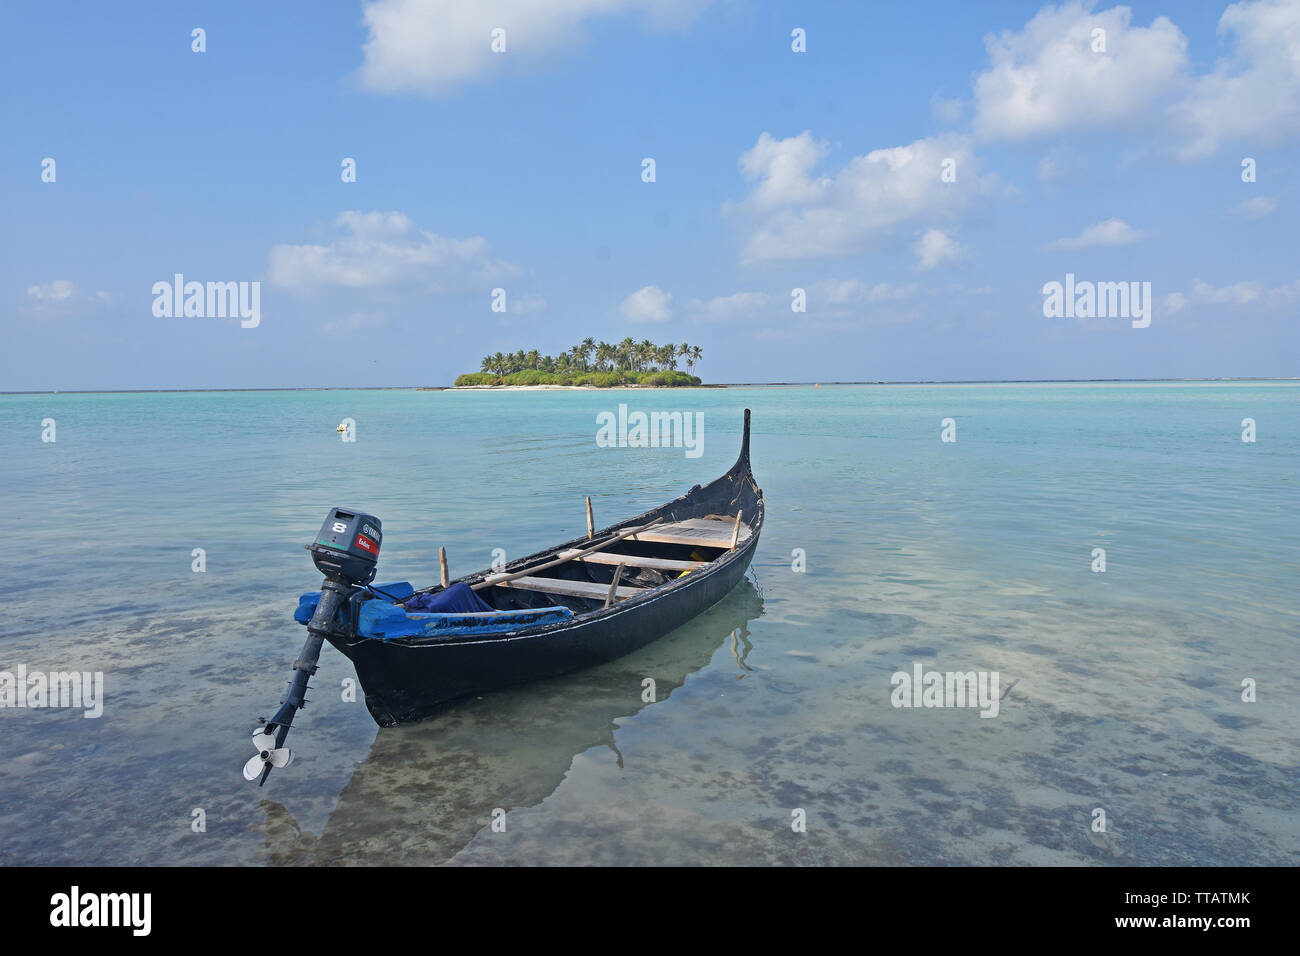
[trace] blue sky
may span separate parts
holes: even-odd
[[[766,0],[556,0],[552,3],[380,0],[372,3],[9,3],[0,11],[5,95],[0,120],[2,389],[447,384],[489,352],[527,348],[556,353],[585,336],[699,343],[706,382],[1282,376],[1300,375],[1300,265],[1295,188],[1300,161],[1300,2],[1061,3],[783,3]],[[155,316],[153,285],[178,273],[197,282],[260,282],[260,322],[252,329],[231,318]],[[1151,319],[1044,317],[1044,285],[1070,273],[1082,281],[1151,283]],[[492,289],[506,289],[507,313],[492,312]],[[341,181],[341,162],[356,159],[356,182]],[[495,26],[505,28],[505,53],[490,50]],[[806,31],[806,53],[791,50],[793,29]],[[1256,182],[1242,182],[1243,158],[1254,159]],[[806,312],[792,312],[792,290],[804,289]],[[192,51],[194,28],[205,30],[206,52]],[[645,157],[655,159],[655,182],[642,181]],[[54,159],[54,182],[42,181],[44,159]]]

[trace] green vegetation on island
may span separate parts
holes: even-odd
[[[616,344],[595,341],[590,337],[557,356],[543,355],[536,350],[492,354],[483,358],[480,372],[462,374],[455,379],[455,386],[512,386],[563,385],[603,387],[630,385],[671,387],[701,385],[700,377],[678,369],[679,360],[692,370],[702,356],[702,348],[687,343],[658,345],[648,340],[636,342],[629,337]]]

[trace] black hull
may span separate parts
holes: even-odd
[[[660,638],[721,601],[743,579],[759,542],[764,510],[761,491],[753,480],[749,460],[749,414],[747,410],[741,456],[730,472],[715,481],[657,509],[598,532],[597,537],[661,517],[670,521],[741,509],[752,533],[735,549],[698,571],[639,597],[550,626],[483,637],[445,638],[402,638],[385,641],[333,633],[327,639],[353,662],[371,715],[383,727],[429,717],[454,700],[518,684],[553,677],[613,660]],[[584,537],[510,563],[507,572],[531,566],[561,550],[586,544]],[[471,585],[481,581],[489,570],[459,579]]]

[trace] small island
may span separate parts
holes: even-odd
[[[629,337],[615,344],[588,338],[556,356],[544,355],[535,350],[493,354],[482,358],[480,372],[462,374],[455,379],[454,387],[526,387],[533,386],[608,387],[626,386],[665,387],[701,386],[699,376],[678,369],[679,359],[690,371],[702,357],[702,347],[686,343],[658,345],[648,340],[637,342]]]

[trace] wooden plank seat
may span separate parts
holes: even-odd
[[[559,595],[578,597],[604,602],[611,587],[605,584],[541,577],[523,576],[507,581],[498,582],[495,586]],[[618,586],[615,596],[616,600],[625,600],[644,592],[645,588],[625,586]]]
[[[631,540],[655,543],[665,543],[730,549],[735,526],[734,519],[728,521],[712,519],[687,519],[677,522],[655,525],[652,529],[635,534]],[[749,526],[742,521],[738,542],[744,542],[752,532]]]
[[[577,548],[559,552],[558,557],[566,557],[583,562],[614,566],[621,564],[631,567],[646,568],[663,571],[680,571],[691,570],[708,562],[701,561],[681,560],[603,552],[596,552],[581,556]]]

